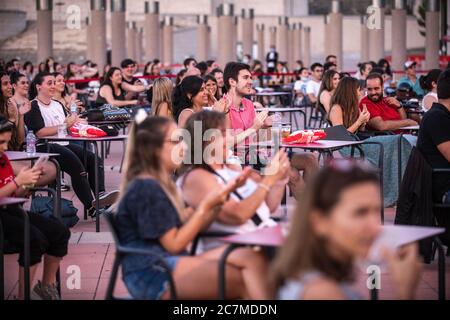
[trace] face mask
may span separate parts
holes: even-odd
[[[243,63],[248,64],[249,60],[247,57],[244,57],[243,59]]]

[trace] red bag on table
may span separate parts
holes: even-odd
[[[283,139],[283,143],[290,144],[300,144],[311,143],[324,138],[326,137],[326,133],[322,130],[297,130],[299,131],[292,132],[288,137],[284,138]]]
[[[74,137],[83,137],[94,138],[103,137],[107,136],[106,132],[94,126],[85,124],[78,123],[69,128],[69,134]]]

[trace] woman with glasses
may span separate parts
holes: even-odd
[[[162,271],[156,256],[160,257],[170,269],[179,299],[213,299],[217,297],[218,262],[225,249],[223,245],[218,248],[196,256],[187,256],[186,247],[213,221],[229,194],[246,182],[248,172],[240,173],[225,186],[207,190],[208,194],[202,199],[196,209],[185,208],[182,198],[171,176],[181,164],[186,150],[186,144],[179,139],[181,133],[175,122],[163,117],[149,117],[142,119],[138,118],[131,128],[127,146],[125,163],[121,189],[121,199],[118,206],[117,215],[118,232],[121,244],[142,248],[155,254],[151,256],[147,255],[128,254],[123,258],[122,269],[123,279],[131,295],[138,299],[170,299],[170,293],[168,289],[169,279],[166,273]],[[267,264],[261,253],[248,248],[239,248],[231,253],[226,263],[226,299],[263,299],[268,297],[264,280]]]
[[[178,180],[183,191],[184,199],[191,207],[197,207],[210,190],[220,187],[240,175],[243,169],[230,157],[232,153],[230,149],[231,145],[227,143],[226,126],[226,114],[218,112],[205,110],[194,115],[187,121],[186,128],[189,138],[188,143],[190,149],[186,159],[185,174]],[[278,209],[285,192],[285,187],[289,179],[289,160],[284,150],[280,150],[272,159],[265,169],[263,175],[254,172],[252,179],[248,179],[244,185],[231,195],[230,199],[225,202],[213,224],[209,227],[209,231],[219,231],[235,233],[244,233],[254,231],[259,228],[275,226],[276,222],[272,219],[272,215]],[[212,241],[202,241],[208,249],[218,245],[217,239]],[[201,131],[196,127],[196,123],[202,123]]]
[[[381,208],[379,183],[376,173],[347,160],[334,160],[329,166],[322,169],[307,189],[295,212],[290,227],[290,231],[272,266],[271,285],[276,298],[286,300],[350,300],[363,297],[351,287],[357,276],[357,263],[365,260],[370,263],[370,251],[381,230],[380,215]],[[387,265],[398,299],[413,299],[420,277],[420,263],[417,244],[413,243],[400,248],[397,252],[382,248],[381,257]]]

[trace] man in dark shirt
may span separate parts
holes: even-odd
[[[121,86],[126,92],[125,100],[132,100],[137,99],[139,92],[145,91],[145,87],[140,79],[134,76],[137,70],[137,64],[134,60],[130,59],[125,59],[121,62],[122,78],[122,82]]]
[[[450,169],[450,70],[445,70],[438,79],[437,87],[438,103],[434,103],[428,112],[424,116],[422,121],[418,139],[417,146],[432,168],[443,168]],[[433,176],[433,197],[435,201],[450,203],[450,173],[438,173]]]
[[[267,70],[270,73],[275,72],[275,69],[278,62],[278,53],[274,45],[272,45],[271,44],[270,49],[266,56]]]

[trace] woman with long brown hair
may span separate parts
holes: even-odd
[[[365,106],[361,112],[358,107],[361,94],[360,82],[356,79],[351,77],[345,77],[339,82],[330,102],[331,108],[329,112],[329,120],[333,126],[344,125],[350,133],[355,133],[363,127],[370,119],[370,114]]]
[[[335,91],[337,87],[340,80],[340,74],[335,70],[327,70],[324,74],[318,96],[317,105],[318,110],[323,111],[323,110],[328,114],[331,106],[330,103],[331,98]]]
[[[380,215],[381,203],[380,191],[377,173],[351,160],[332,160],[329,166],[321,170],[306,190],[293,217],[289,233],[272,266],[271,283],[275,297],[289,300],[298,299],[313,300],[336,299],[356,299],[363,298],[349,286],[356,278],[356,262],[367,259],[371,249],[381,230]],[[397,253],[387,249],[381,249],[381,257],[386,262],[397,292],[397,297],[401,299],[412,299],[420,277],[420,264],[417,245],[414,243],[403,247]]]
[[[13,98],[13,87],[9,75],[3,72],[0,72],[1,89],[0,92],[0,114],[14,125],[12,130],[13,134],[8,146],[9,150],[20,151],[25,139],[24,116],[30,109],[30,104],[22,103],[17,103]]]

